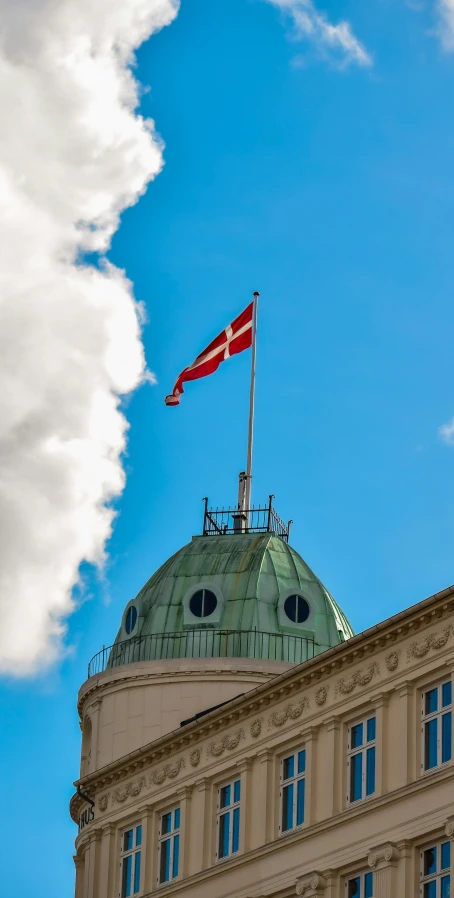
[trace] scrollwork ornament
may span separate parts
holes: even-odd
[[[181,758],[173,764],[167,764],[163,767],[153,772],[150,776],[150,785],[162,785],[166,779],[172,779],[176,777],[185,766],[184,758]]]
[[[400,853],[394,844],[390,843],[385,843],[374,848],[369,852],[368,859],[368,863],[369,867],[374,868],[379,864],[384,865],[388,865],[398,860],[400,856]]]
[[[454,627],[450,625],[440,632],[431,634],[421,641],[411,643],[407,651],[407,661],[411,661],[413,659],[418,659],[426,656],[431,649],[436,650],[443,648],[454,633]]]
[[[317,898],[326,887],[326,881],[322,874],[317,872],[312,872],[298,879],[296,883],[296,894],[299,896],[305,896],[305,898]]]
[[[396,670],[399,664],[399,660],[400,650],[394,650],[388,654],[385,660],[386,668],[387,666],[388,671],[393,672]]]
[[[301,701],[295,704],[289,704],[281,711],[275,711],[270,715],[268,723],[269,728],[274,727],[282,727],[287,720],[296,720],[302,715],[303,711],[309,708],[309,701],[307,697],[304,697]]]
[[[448,839],[454,839],[454,817],[449,817],[445,825],[445,833]]]
[[[257,718],[251,723],[250,728],[250,732],[253,738],[256,738],[260,736],[262,728],[262,718]]]
[[[239,729],[236,733],[231,736],[226,735],[218,742],[211,743],[207,748],[207,755],[216,758],[221,756],[226,750],[231,751],[237,748],[240,742],[245,736],[243,729]]]
[[[336,685],[336,694],[350,695],[356,687],[362,687],[368,685],[375,675],[379,674],[379,669],[378,664],[374,662],[365,670],[357,670],[349,679],[341,678]]]

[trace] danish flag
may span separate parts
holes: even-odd
[[[251,347],[252,341],[253,302],[251,302],[241,314],[211,342],[205,350],[199,354],[193,363],[182,371],[175,384],[172,394],[165,397],[165,404],[169,406],[175,406],[179,404],[181,395],[184,391],[183,383],[212,374],[218,368],[222,361],[226,360],[231,356]]]

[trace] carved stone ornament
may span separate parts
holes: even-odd
[[[312,872],[298,879],[296,883],[296,894],[299,896],[305,896],[305,898],[317,898],[325,889],[326,885],[326,881],[322,874],[317,872]]]
[[[106,810],[108,806],[109,798],[110,793],[106,793],[99,798],[98,802],[98,806],[100,810],[102,812]]]
[[[388,865],[398,860],[400,856],[400,853],[394,844],[390,843],[386,843],[372,849],[369,853],[368,858],[368,863],[369,867],[374,868],[378,865],[383,866]]]
[[[145,778],[141,777],[140,779],[118,787],[112,794],[112,801],[118,803],[122,803],[131,795],[135,797],[139,794],[146,782]]]
[[[454,817],[450,817],[447,821],[445,827],[445,833],[448,838],[453,839],[454,837]]]
[[[392,672],[396,670],[399,664],[399,660],[400,650],[394,650],[388,654],[385,660],[386,668],[387,666],[388,671]]]
[[[190,756],[190,763],[192,767],[197,767],[200,762],[201,758],[201,750],[198,748],[196,748],[191,751],[189,758]]]
[[[325,704],[327,700],[329,690],[329,686],[322,686],[318,688],[315,694],[315,699],[317,706],[321,706]]]
[[[207,748],[207,756],[219,757],[227,750],[231,751],[237,748],[240,742],[245,736],[243,729],[239,729],[236,733],[231,736],[226,735],[218,742],[211,743]]]
[[[252,722],[250,726],[250,732],[252,736],[252,737],[256,738],[261,735],[262,725],[262,718],[258,718]]]
[[[167,779],[174,779],[180,772],[185,765],[185,761],[182,757],[173,764],[167,764],[155,771],[150,776],[150,785],[161,785]]]
[[[407,660],[418,659],[427,655],[430,649],[437,650],[443,648],[454,633],[454,627],[450,624],[440,632],[431,634],[421,641],[411,643],[407,652]]]
[[[268,723],[269,728],[272,727],[281,727],[288,720],[296,720],[302,715],[303,711],[309,708],[309,701],[307,697],[304,697],[301,701],[295,704],[289,704],[281,711],[275,711],[270,715]]]
[[[357,670],[349,679],[341,678],[336,685],[336,693],[339,694],[348,695],[353,692],[356,687],[362,687],[368,685],[375,675],[379,674],[379,669],[378,664],[374,662],[368,666],[365,670]]]

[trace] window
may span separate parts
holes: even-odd
[[[345,890],[346,894],[346,898],[373,898],[373,872],[366,872],[347,880]]]
[[[348,740],[348,803],[352,803],[371,796],[375,793],[376,717],[371,717],[349,727]]]
[[[159,829],[159,882],[160,884],[169,882],[177,878],[179,873],[180,822],[180,807],[177,807],[161,815]]]
[[[132,633],[136,625],[137,619],[137,608],[133,605],[131,605],[128,610],[126,615],[125,624],[125,628],[128,635]]]
[[[421,898],[449,898],[450,894],[450,842],[446,841],[432,846],[421,852],[421,870],[420,872],[421,884],[420,892]]]
[[[211,590],[205,589],[200,589],[191,596],[189,603],[189,609],[194,616],[201,618],[209,616],[215,611],[217,604],[217,599],[215,595]]]
[[[288,618],[293,622],[298,623],[302,623],[308,619],[310,612],[309,606],[306,600],[301,596],[296,594],[288,596],[284,603],[284,611]]]
[[[139,825],[124,832],[122,836],[121,867],[121,898],[130,898],[140,893],[141,865],[142,826]]]
[[[280,799],[281,803],[280,832],[283,833],[302,825],[304,821],[305,779],[306,755],[305,749],[281,759],[281,784]]]
[[[423,756],[421,765],[424,771],[429,771],[451,760],[452,752],[452,684],[449,680],[426,691],[422,695],[422,750]]]
[[[217,832],[217,842],[218,846],[217,855],[218,859],[226,858],[234,854],[239,851],[240,814],[241,783],[239,779],[222,786],[218,791]]]

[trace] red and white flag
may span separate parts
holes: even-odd
[[[212,374],[219,367],[220,363],[232,356],[252,346],[252,340],[253,301],[232,323],[215,338],[203,352],[199,354],[193,363],[182,371],[177,380],[172,393],[165,398],[165,404],[169,406],[175,406],[179,404],[181,395],[184,391],[183,383]]]

